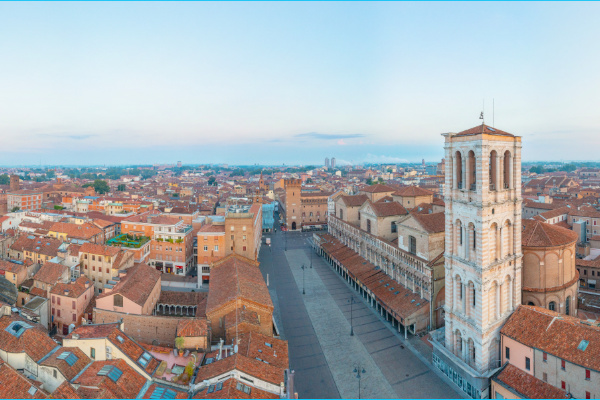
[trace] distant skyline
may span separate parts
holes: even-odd
[[[600,53],[594,50],[600,40],[599,3],[519,2],[381,2],[223,2],[105,2],[17,2],[0,4],[0,165],[122,165],[182,162],[186,164],[288,164],[321,165],[326,157],[335,157],[338,163],[439,161],[443,156],[443,132],[464,130],[477,125],[485,101],[485,123],[523,137],[523,160],[594,160],[600,141],[600,78]]]

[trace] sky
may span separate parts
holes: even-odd
[[[485,123],[523,137],[523,160],[596,160],[600,136],[600,51],[599,2],[259,2],[1,2],[0,7],[0,165],[56,165],[93,164],[124,165],[157,163],[322,164],[325,157],[336,157],[338,163],[437,161],[443,157],[443,132],[457,132],[480,124],[479,114],[484,109]]]

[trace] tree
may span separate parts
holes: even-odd
[[[12,207],[11,212],[15,212],[20,210],[21,209],[17,206],[13,207],[13,209]]]
[[[120,191],[125,191],[126,189],[126,185],[124,184],[120,184],[117,186],[117,190]]]
[[[86,184],[81,187],[87,187],[91,186],[95,188],[96,193],[101,194],[109,193],[110,192],[110,188],[107,182],[103,180],[96,179],[93,184]]]
[[[216,178],[213,176],[211,176],[208,181],[208,184],[209,186],[216,185]]]
[[[48,170],[45,174],[47,179],[50,180],[54,178],[55,176],[55,171],[53,170]]]
[[[383,178],[381,177],[379,177],[378,181],[380,184],[384,184],[385,182]]]
[[[306,181],[307,184],[313,183],[313,182],[311,178],[308,178]]]
[[[186,366],[184,372],[191,378],[194,372],[194,363],[191,359]]]
[[[181,352],[183,348],[185,343],[185,339],[184,338],[179,336],[180,337],[176,337],[175,341],[175,345],[179,352]]]
[[[10,178],[8,174],[3,174],[1,175],[0,176],[0,185],[9,185],[10,183]]]
[[[59,205],[54,205],[54,209],[57,210],[61,210],[65,207],[63,207]]]

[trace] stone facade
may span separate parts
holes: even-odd
[[[564,314],[577,316],[578,282],[579,276],[575,264],[575,252],[576,240],[571,241],[573,242],[562,245],[545,247],[523,246],[523,274],[522,303],[528,305],[534,305]]]
[[[521,138],[504,132],[483,125],[458,134],[445,134],[446,171],[444,188],[446,209],[445,267],[446,271],[445,327],[443,343],[434,342],[434,364],[443,369],[443,365],[437,359],[452,365],[460,378],[454,381],[473,398],[487,398],[489,394],[490,378],[495,368],[500,367],[500,328],[521,301],[521,156]]]

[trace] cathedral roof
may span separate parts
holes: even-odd
[[[578,237],[577,233],[568,229],[554,225],[534,220],[523,220],[522,246],[527,247],[551,247],[567,245],[576,241]]]

